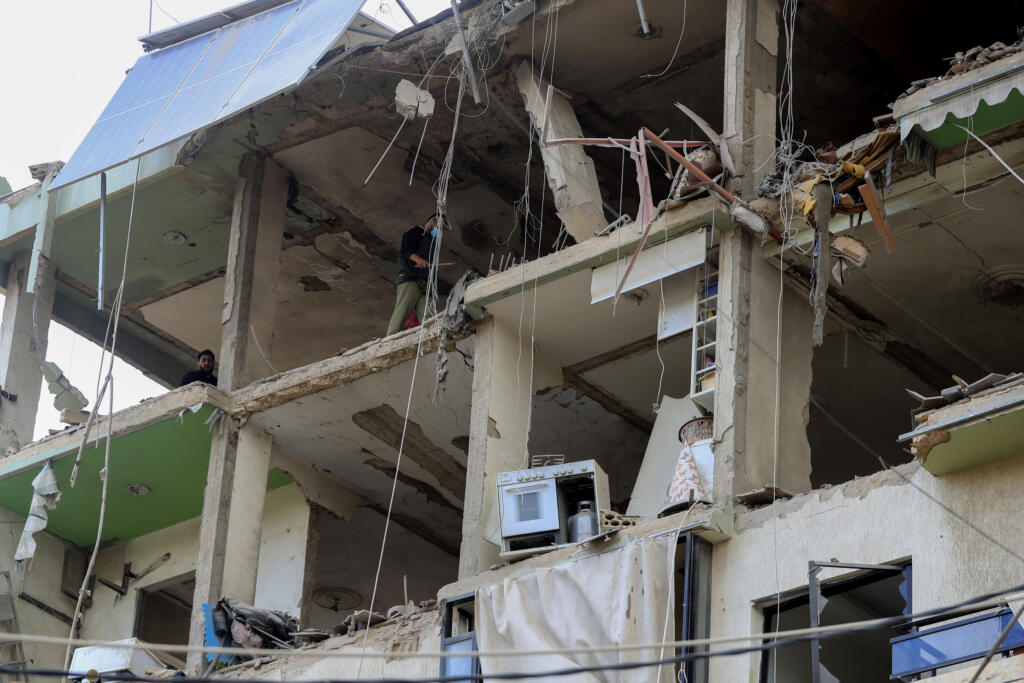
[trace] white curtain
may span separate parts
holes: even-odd
[[[477,596],[476,632],[480,651],[514,651],[652,643],[674,640],[674,599],[669,600],[676,545],[674,534],[634,541],[619,549],[505,580],[499,584],[480,589]],[[481,657],[484,674],[549,671],[599,665],[657,660],[671,656],[673,651],[654,649],[616,652],[558,654],[509,657]],[[671,683],[674,679],[674,666],[665,664],[658,673],[658,667],[582,673],[558,679],[567,683]]]

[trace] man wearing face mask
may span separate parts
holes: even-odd
[[[444,225],[445,221],[443,215],[439,221],[435,216],[431,216],[424,227],[416,226],[403,234],[396,286],[396,304],[388,325],[387,336],[397,333],[414,309],[418,318],[422,323],[426,299],[426,286],[429,270],[429,262],[434,244],[438,237],[439,225]]]

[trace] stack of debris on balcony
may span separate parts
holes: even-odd
[[[1024,38],[1020,38],[1022,30],[1018,29],[1018,40],[1008,45],[998,40],[987,47],[977,46],[964,51],[959,51],[948,60],[950,65],[949,69],[943,76],[921,79],[913,82],[908,90],[903,93],[901,97],[913,94],[919,90],[937,81],[948,79],[955,75],[971,71],[1019,52],[1024,51]]]
[[[297,621],[288,614],[272,610],[256,608],[226,597],[219,600],[211,610],[205,612],[207,617],[206,632],[206,645],[213,647],[239,647],[251,649],[293,649],[302,643]],[[243,661],[238,656],[212,655],[206,657],[211,661],[210,670],[219,663],[233,664]]]
[[[1024,372],[1008,374],[991,373],[974,382],[969,383],[954,375],[955,384],[943,390],[937,396],[925,396],[907,388],[908,394],[920,404],[911,411],[913,431],[902,436],[900,440],[911,440],[911,453],[922,463],[926,463],[933,448],[941,444],[949,442],[951,438],[950,428],[971,420],[991,418],[1008,410],[1019,408],[1020,401],[1003,399],[1014,398],[1008,395],[1024,386]],[[945,409],[955,405],[960,409],[951,414]]]

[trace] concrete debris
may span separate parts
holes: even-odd
[[[770,504],[777,500],[793,498],[793,494],[786,490],[766,483],[762,488],[736,495],[736,501],[749,507],[757,507]]]
[[[602,531],[614,530],[634,526],[644,518],[636,516],[627,516],[611,510],[602,510],[600,513],[600,527]]]
[[[925,396],[910,389],[905,389],[911,397],[920,402],[919,406],[911,412],[916,417],[919,413],[958,402],[988,389],[1006,386],[1016,382],[1024,378],[1024,373],[1017,372],[1007,375],[996,373],[991,373],[972,383],[968,383],[954,375],[953,379],[957,383],[952,386],[942,390],[938,396]]]
[[[920,79],[912,82],[910,88],[899,97],[905,97],[913,94],[924,88],[937,82],[947,80],[958,74],[969,72],[1017,53],[1024,51],[1024,39],[1020,39],[1009,45],[998,40],[987,47],[976,46],[968,50],[956,52],[954,56],[948,59],[949,69],[943,76]]]
[[[427,91],[419,88],[407,79],[401,79],[396,87],[395,98],[395,105],[397,113],[409,120],[416,117],[427,118],[433,114],[435,103],[433,96]]]
[[[65,424],[74,426],[84,424],[88,421],[90,413],[88,411],[78,410],[62,410],[60,416],[60,421]]]
[[[64,161],[54,161],[43,163],[30,165],[29,169],[31,176],[34,180],[41,181],[48,177],[56,176],[64,166]]]
[[[72,385],[63,372],[56,364],[50,361],[45,361],[41,366],[42,374],[48,385],[48,389],[54,396],[54,406],[57,410],[66,411],[80,411],[88,405],[88,401],[80,391]]]

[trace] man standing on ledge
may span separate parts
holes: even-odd
[[[422,325],[426,300],[426,285],[429,272],[429,259],[438,236],[440,227],[447,227],[444,216],[440,216],[440,221],[433,215],[423,227],[415,226],[403,234],[396,283],[396,302],[387,330],[388,337],[398,332],[414,309]]]
[[[202,382],[216,386],[217,384],[217,378],[213,373],[215,362],[215,357],[213,351],[208,348],[198,353],[197,360],[198,369],[186,373],[181,380],[179,386],[185,386],[194,382]]]

